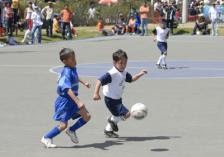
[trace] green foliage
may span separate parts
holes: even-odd
[[[117,18],[119,13],[123,13],[125,16],[129,14],[128,13],[130,9],[130,7],[134,7],[139,10],[139,7],[144,0],[119,0],[119,3],[111,5],[111,6],[104,5],[100,5],[98,4],[98,0],[59,0],[55,5],[54,3],[55,12],[58,13],[62,10],[65,4],[68,4],[72,12],[76,13],[73,17],[73,23],[76,25],[86,25],[88,20],[88,15],[87,15],[89,7],[90,7],[90,2],[94,2],[97,10],[97,15],[95,20],[96,22],[99,17],[102,17],[104,20],[109,19],[108,22],[110,23],[114,23]],[[20,13],[21,17],[23,17],[25,8],[27,7],[27,4],[29,0],[21,0]],[[39,6],[42,8],[48,4],[43,2],[45,1],[44,0],[36,0]],[[33,1],[35,0],[30,0]]]

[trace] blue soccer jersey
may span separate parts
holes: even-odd
[[[78,75],[76,67],[72,68],[68,67],[65,66],[62,71],[59,77],[58,81],[57,92],[60,96],[65,96],[65,97],[69,96],[67,94],[68,89],[72,89],[72,90],[76,96],[77,94],[78,96],[79,80]]]
[[[79,80],[76,68],[72,68],[68,67],[65,66],[62,71],[59,77],[57,89],[58,96],[55,102],[55,111],[54,118],[56,121],[60,121],[66,123],[69,119],[73,118],[73,119],[78,117],[80,116],[76,114],[79,110],[78,106],[77,105],[70,97],[67,93],[68,89],[72,89],[73,93],[78,97]]]

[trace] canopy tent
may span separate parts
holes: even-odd
[[[113,4],[118,3],[118,0],[99,0],[99,2],[97,3],[104,5],[109,5]]]

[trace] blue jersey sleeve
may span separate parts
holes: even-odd
[[[108,73],[105,74],[101,77],[98,79],[101,83],[102,86],[106,85],[112,82],[112,78],[110,74]]]
[[[57,90],[59,95],[65,95],[67,93],[68,89],[71,89],[72,87],[71,72],[71,70],[67,68],[64,68],[64,69],[59,78],[58,83],[58,88]]]
[[[130,83],[131,81],[132,83],[132,75],[131,74],[127,72],[125,81]]]

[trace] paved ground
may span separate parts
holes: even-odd
[[[209,75],[217,78],[211,78],[195,76],[194,78],[186,77],[169,79],[164,73],[169,73],[174,74],[175,69],[170,69],[166,71],[158,71],[154,68],[152,63],[157,59],[159,54],[155,44],[150,37],[121,37],[103,38],[75,41],[61,42],[42,45],[10,47],[0,48],[0,117],[1,121],[0,138],[0,157],[16,156],[23,157],[74,156],[85,157],[89,156],[94,157],[107,157],[122,156],[133,157],[137,155],[144,157],[219,157],[224,155],[224,134],[223,118],[224,112],[223,97],[224,81],[223,76],[218,76],[223,72],[224,52],[223,37],[216,37],[218,38],[199,36],[175,36],[170,38],[169,43],[169,53],[168,60],[170,64],[180,61],[180,66],[190,67],[199,65],[204,70],[208,70]],[[91,100],[93,88],[89,90],[81,87],[80,92],[80,98],[84,100],[92,115],[92,121],[77,132],[80,138],[80,144],[74,146],[70,141],[68,137],[63,133],[53,140],[60,148],[46,150],[40,143],[40,139],[44,133],[57,124],[52,120],[53,108],[53,103],[56,96],[56,85],[57,75],[49,72],[49,69],[56,66],[61,66],[58,56],[58,51],[64,47],[70,47],[75,49],[80,67],[92,63],[93,65],[83,69],[83,75],[88,75],[88,73],[95,70],[93,66],[101,66],[110,65],[112,52],[119,48],[126,50],[128,54],[130,63],[136,62],[139,64],[144,64],[149,71],[149,76],[145,76],[142,80],[130,85],[127,85],[124,96],[124,103],[130,108],[135,102],[141,102],[147,105],[149,109],[149,115],[146,119],[139,121],[132,119],[119,123],[120,131],[120,139],[108,139],[104,138],[103,131],[108,113],[102,101],[97,103]],[[93,85],[97,77],[82,77]],[[153,77],[156,72],[158,77],[150,80],[150,71]],[[188,69],[178,69],[178,73],[183,72]],[[218,67],[212,63],[220,63]],[[159,79],[159,76],[163,76],[163,79]],[[99,75],[99,73],[95,73],[94,76]]]

